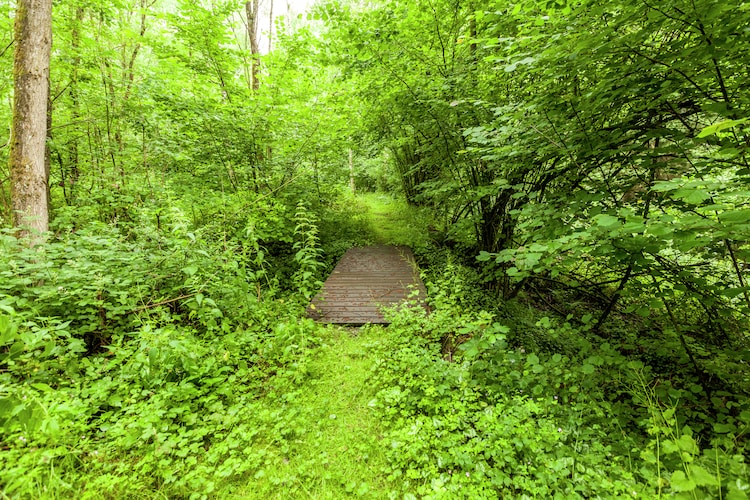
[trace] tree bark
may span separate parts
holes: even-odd
[[[14,226],[23,228],[21,234],[26,236],[30,232],[46,232],[49,226],[48,179],[46,156],[47,116],[49,92],[49,68],[52,37],[51,20],[52,0],[18,0],[14,28],[15,44],[14,65],[14,97],[9,162],[11,177],[11,192]]]
[[[259,40],[259,0],[251,0],[246,2],[245,6],[247,19],[247,28],[251,51],[252,79],[252,86],[253,90],[258,90],[259,86],[259,67],[260,63]]]
[[[355,179],[354,174],[353,151],[350,147],[348,151],[349,163],[349,171],[350,177],[349,181],[350,187],[352,194],[356,193]]]
[[[274,0],[270,0],[269,13],[269,23],[268,46],[268,53],[272,52],[273,33],[274,23],[273,12]]]

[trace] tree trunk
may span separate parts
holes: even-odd
[[[247,19],[247,28],[251,51],[252,79],[252,89],[256,91],[259,87],[259,66],[260,62],[259,57],[259,32],[258,25],[259,20],[258,16],[259,4],[259,0],[251,0],[246,2],[245,6]]]
[[[350,177],[349,181],[350,187],[352,194],[356,193],[355,179],[354,174],[353,151],[350,147],[348,151],[349,163],[349,171]]]
[[[49,224],[48,181],[46,157],[47,116],[49,92],[49,67],[52,37],[51,22],[52,0],[18,0],[14,29],[16,43],[14,59],[14,98],[9,161],[11,176],[11,196],[15,227],[24,227],[23,236],[29,232],[47,232]]]
[[[268,53],[272,52],[273,30],[274,26],[273,9],[273,0],[270,0],[269,13],[269,23],[268,46]]]

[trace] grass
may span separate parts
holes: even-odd
[[[307,368],[308,376],[293,393],[281,395],[274,403],[287,415],[294,415],[294,421],[302,423],[288,449],[269,448],[265,466],[247,485],[231,494],[235,498],[282,499],[297,498],[334,499],[355,496],[361,498],[387,498],[390,489],[385,478],[386,461],[382,445],[380,425],[368,403],[374,398],[374,389],[366,383],[374,362],[369,348],[378,342],[383,332],[380,327],[370,327],[356,330],[339,327],[321,327],[324,343],[315,353]]]
[[[365,213],[375,243],[383,244],[404,245],[414,248],[427,245],[428,240],[428,233],[427,229],[429,217],[425,209],[421,209],[407,205],[402,199],[397,199],[387,194],[381,193],[364,193],[357,195],[356,199],[359,210]]]

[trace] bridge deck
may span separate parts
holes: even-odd
[[[416,298],[423,307],[426,296],[426,289],[418,274],[412,251],[407,246],[375,246],[350,248],[343,256],[317,296],[312,301],[307,310],[308,316],[320,322],[339,324],[360,325],[368,323],[379,324],[388,324],[381,311],[382,306],[393,306],[409,298]]]

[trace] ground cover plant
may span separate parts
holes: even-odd
[[[421,252],[433,312],[393,311],[389,328],[367,327],[358,332],[323,328],[303,318],[305,281],[291,292],[273,291],[264,280],[261,301],[248,279],[258,258],[243,260],[242,295],[225,290],[240,263],[206,257],[210,243],[189,237],[176,247],[100,232],[95,239],[84,231],[69,234],[46,248],[45,261],[9,236],[4,239],[6,262],[3,302],[3,485],[7,497],[91,496],[124,497],[152,494],[258,498],[268,496],[455,497],[615,496],[644,497],[663,495],[743,497],[748,481],[743,439],[749,413],[744,400],[725,390],[709,403],[687,370],[682,379],[662,380],[664,367],[643,362],[652,354],[624,356],[621,347],[592,334],[592,318],[560,318],[522,301],[492,309],[478,273],[436,247]],[[101,282],[66,295],[63,289],[74,287],[80,265],[97,266],[105,256]],[[119,245],[129,255],[141,253],[166,262],[154,277],[149,259],[112,260]],[[306,224],[296,224],[288,240],[312,244],[309,215]],[[220,287],[197,278],[219,272],[226,276]],[[46,289],[61,295],[58,301],[34,299]],[[158,288],[162,295],[150,305],[142,302]],[[296,260],[300,271],[310,264]]]
[[[315,324],[300,317],[304,299],[277,297],[266,272],[267,266],[251,233],[231,247],[249,246],[249,251],[221,251],[222,245],[191,233],[172,232],[167,240],[156,235],[129,240],[115,230],[107,234],[100,229],[95,236],[85,231],[66,234],[43,249],[26,249],[8,234],[3,241],[2,364],[3,492],[9,496],[137,496],[146,491],[165,491],[164,495],[206,495],[217,489],[223,479],[259,467],[265,446],[282,446],[300,425],[293,416],[269,410],[260,400],[274,383],[290,388],[304,378],[308,354],[318,343]],[[299,271],[304,272],[311,262],[300,260]]]
[[[660,379],[661,374],[635,357],[624,356],[614,345],[599,337],[587,335],[590,328],[572,327],[570,323],[556,322],[537,310],[525,312],[536,318],[534,329],[554,342],[552,349],[532,344],[539,333],[523,332],[520,313],[503,320],[497,314],[470,307],[450,292],[463,280],[453,268],[445,276],[428,284],[434,308],[431,316],[410,309],[395,313],[385,342],[381,345],[373,381],[380,387],[374,405],[385,422],[390,474],[406,496],[437,498],[557,497],[562,498],[614,497],[623,498],[683,497],[688,498],[746,498],[748,474],[744,437],[748,415],[745,398],[728,399],[719,406],[735,409],[736,418],[701,400],[701,388],[694,385],[687,389]]]

